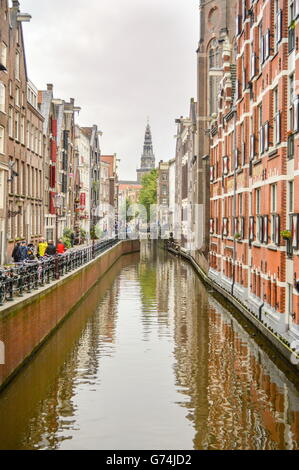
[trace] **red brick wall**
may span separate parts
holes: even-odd
[[[35,295],[13,307],[3,307],[0,311],[0,340],[5,344],[5,365],[0,365],[0,388],[10,377],[57,326],[60,322],[88,291],[107,271],[118,258],[124,254],[139,250],[139,241],[124,241],[79,271],[50,286],[44,291]]]

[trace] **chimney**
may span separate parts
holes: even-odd
[[[20,4],[19,0],[13,0],[12,2],[13,8],[19,10]]]
[[[53,91],[53,84],[47,84],[47,90],[49,91]]]
[[[74,98],[70,98],[70,102],[73,106],[75,102],[75,99]]]

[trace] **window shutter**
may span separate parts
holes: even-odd
[[[228,164],[228,157],[226,156],[224,157],[223,158],[223,171],[224,175],[227,175],[229,171]]]
[[[210,166],[210,181],[213,182],[214,180],[214,166]]]
[[[246,0],[242,0],[242,17],[243,23],[246,19],[247,13],[246,3]]]
[[[264,224],[263,223],[263,218],[262,216],[258,216],[258,228],[259,242],[262,243],[263,243],[264,238],[263,235]]]
[[[264,130],[263,125],[261,128],[260,126],[259,133],[259,148],[260,154],[264,153]]]
[[[251,146],[250,151],[250,159],[253,160],[255,155],[255,137],[253,133],[250,137],[250,142]]]
[[[214,230],[214,220],[212,219],[210,219],[210,233],[213,234]]]
[[[241,217],[240,220],[240,230],[241,238],[244,239],[245,237],[245,221],[244,217]]]
[[[299,229],[298,218],[299,217],[297,214],[292,216],[292,247],[297,250],[298,248],[298,227]]]
[[[256,57],[255,53],[252,53],[251,56],[251,79],[253,79],[256,73],[255,64],[256,66]]]
[[[238,233],[238,230],[239,222],[237,217],[235,217],[234,220],[234,235]]]
[[[270,55],[270,30],[268,29],[264,37],[264,58],[267,59]]]
[[[274,217],[275,223],[275,227],[274,240],[276,245],[279,245],[280,243],[280,217],[279,215],[275,215]]]
[[[276,125],[276,136],[275,143],[278,144],[280,143],[281,139],[281,125],[280,112],[278,112],[275,117]]]
[[[50,187],[53,188],[55,187],[56,183],[56,167],[54,166],[50,166]]]
[[[293,105],[294,107],[294,129],[293,127],[294,132],[298,132],[299,130],[299,97],[297,96],[295,100]]]
[[[254,240],[254,218],[252,215],[249,219],[249,240],[252,241]]]
[[[53,163],[55,163],[57,159],[57,145],[55,140],[52,140],[51,143],[51,159]]]
[[[268,217],[267,215],[263,217],[263,242],[267,244],[268,242]]]
[[[277,13],[276,23],[277,27],[276,32],[277,30],[277,37],[276,39],[277,43],[281,41],[282,37],[282,10],[278,10],[280,11]]]
[[[241,17],[242,16],[238,15],[236,17],[236,35],[238,36],[241,32]]]
[[[268,151],[269,147],[269,122],[267,121],[264,125],[264,151]]]
[[[234,154],[235,164],[235,168],[236,170],[239,166],[239,154],[238,149],[235,149]]]
[[[242,165],[243,167],[246,163],[246,145],[244,141],[242,144]]]
[[[56,120],[52,118],[51,125],[51,130],[53,137],[57,137],[57,120]]]

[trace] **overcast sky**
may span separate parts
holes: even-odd
[[[147,115],[150,119],[156,161],[173,158],[175,147],[175,118],[188,114],[190,98],[196,95],[196,52],[198,37],[198,0],[21,0],[21,11],[32,14],[32,22],[24,24],[24,30],[27,64],[29,77],[39,89],[44,89],[47,83],[53,83],[55,97],[67,99],[74,96],[76,105],[83,107],[77,123],[86,126],[97,124],[103,132],[101,146],[103,155],[117,153],[120,159],[120,179],[136,179],[136,169],[140,163]]]

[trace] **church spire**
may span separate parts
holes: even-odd
[[[153,147],[151,129],[149,122],[149,118],[147,118],[147,123],[145,133],[144,143],[143,148],[143,152],[141,158],[141,164],[140,169],[137,170],[138,180],[139,181],[141,180],[142,176],[146,173],[150,172],[151,170],[155,168],[155,156],[153,152]]]
[[[148,121],[146,128],[143,151],[143,157],[149,157],[154,158],[152,140],[151,129]]]

